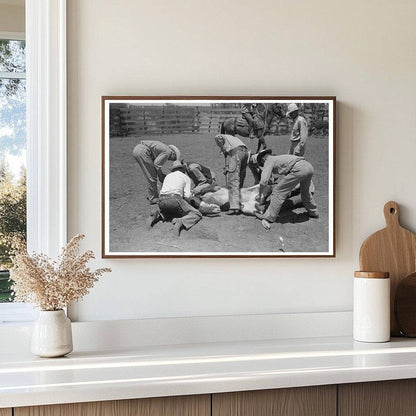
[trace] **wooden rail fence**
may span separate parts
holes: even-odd
[[[150,134],[198,133],[219,133],[222,122],[228,118],[235,117],[241,117],[241,113],[240,106],[227,104],[227,107],[215,105],[209,107],[205,106],[194,106],[160,105],[149,105],[127,104],[111,104],[110,109],[110,137],[123,136],[138,136]],[[279,120],[275,119],[272,123],[269,134],[288,134],[290,127],[289,120],[285,118]],[[304,108],[305,116],[309,119],[316,117],[316,112],[311,108]]]

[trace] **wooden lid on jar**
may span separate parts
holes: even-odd
[[[354,277],[359,278],[373,278],[384,279],[389,278],[389,272],[369,271],[355,271],[354,273]]]

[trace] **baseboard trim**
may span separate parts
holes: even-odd
[[[326,312],[223,316],[172,318],[132,320],[81,322],[73,322],[74,349],[79,351],[90,350],[102,350],[139,347],[155,345],[168,345],[259,340],[276,339],[285,339],[342,336],[352,336],[352,311],[342,311],[340,312]],[[29,351],[31,325],[16,325],[12,326],[0,326],[0,339],[12,341],[2,342],[0,352],[14,351],[21,348]]]

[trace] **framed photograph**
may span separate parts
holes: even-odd
[[[336,97],[273,97],[265,96],[211,97],[162,97],[106,96],[102,98],[102,256],[106,258],[138,257],[335,257],[335,151]]]

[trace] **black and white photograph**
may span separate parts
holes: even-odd
[[[102,257],[335,257],[334,207],[335,203],[335,97],[114,97],[102,97],[102,167],[103,171],[102,198]]]

